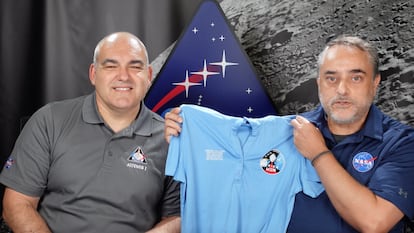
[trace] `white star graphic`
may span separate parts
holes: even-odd
[[[225,50],[223,50],[222,57],[222,61],[218,62],[209,63],[212,65],[217,65],[222,67],[223,78],[225,77],[226,67],[229,66],[238,65],[238,63],[228,62],[226,60]]]
[[[195,26],[192,30],[195,35],[199,30],[198,30]]]
[[[220,74],[217,72],[210,72],[207,70],[206,59],[204,59],[204,64],[203,71],[193,72],[190,73],[193,74],[202,75],[203,77],[204,83],[204,87],[206,87],[206,85],[207,77],[210,75]]]
[[[196,83],[192,82],[189,81],[188,72],[188,70],[186,70],[186,77],[184,82],[174,83],[173,84],[173,85],[184,86],[186,91],[186,98],[188,98],[188,95],[189,87],[196,85],[201,85],[200,83]]]

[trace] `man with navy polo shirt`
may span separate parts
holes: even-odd
[[[380,81],[378,53],[372,45],[357,37],[343,36],[328,43],[319,57],[318,63],[319,69],[317,81],[321,106],[317,109],[293,120],[295,143],[298,149],[304,156],[312,161],[326,190],[318,198],[311,200],[302,194],[297,194],[294,211],[288,232],[300,232],[316,230],[320,232],[402,232],[403,219],[404,215],[411,219],[414,217],[414,139],[414,129],[385,115],[372,104]]]
[[[6,186],[3,203],[3,216],[8,226],[15,232],[48,232],[71,233],[92,232],[109,233],[120,232],[124,233],[149,232],[180,232],[180,222],[179,185],[170,177],[164,175],[166,157],[168,148],[163,136],[163,119],[147,108],[142,101],[151,84],[152,72],[145,46],[136,36],[126,32],[119,32],[108,35],[99,42],[95,49],[93,60],[89,70],[90,81],[95,88],[95,92],[82,97],[50,103],[38,110],[25,125],[6,164],[1,172],[0,182]]]
[[[302,233],[311,232],[326,233],[339,232],[343,233],[360,232],[402,232],[404,219],[414,219],[414,129],[391,118],[380,111],[373,103],[380,82],[379,61],[376,49],[366,41],[354,36],[341,36],[329,42],[319,57],[317,84],[321,105],[313,111],[305,113],[292,119],[294,142],[299,152],[311,162],[318,174],[325,189],[317,198],[310,198],[300,191],[296,196],[293,210],[287,232],[292,233]],[[171,135],[178,135],[181,129],[179,124],[184,120],[178,116],[180,109],[176,108],[166,115],[165,137],[169,140]]]

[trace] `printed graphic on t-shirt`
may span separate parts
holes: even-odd
[[[285,159],[282,153],[275,149],[272,149],[264,155],[262,159],[260,161],[260,165],[265,173],[273,175],[280,173],[283,168],[285,164]]]

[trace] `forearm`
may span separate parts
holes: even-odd
[[[336,159],[334,155],[328,151],[324,138],[320,131],[310,122],[305,118],[298,116],[290,122],[294,128],[294,142],[299,152],[305,157],[311,161],[317,172],[332,204],[340,216],[349,224],[360,232],[387,232],[403,217],[403,213],[392,203],[376,195],[367,187],[361,184],[346,171]],[[327,151],[330,153],[321,153]]]
[[[15,191],[9,188],[6,188],[4,193],[3,202],[3,217],[8,226],[12,229],[14,233],[47,233],[51,232],[43,218],[39,214],[37,210],[39,199],[38,197],[32,197]]]
[[[388,232],[404,215],[391,203],[375,195],[372,191],[355,180],[337,161],[331,152],[319,158],[314,165],[325,188],[327,194],[331,202],[341,217],[347,222],[360,232]]]
[[[10,208],[4,205],[3,213],[3,217],[8,226],[11,228],[14,233],[49,233],[51,232],[44,220],[34,208],[28,205],[20,204]]]
[[[169,217],[165,218],[158,223],[154,228],[147,232],[148,233],[180,233],[181,228],[180,219],[181,221],[180,217],[176,216],[171,216],[173,217]]]

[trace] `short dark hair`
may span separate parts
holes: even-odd
[[[335,39],[328,41],[325,47],[321,53],[319,55],[317,63],[319,69],[319,67],[320,67],[326,51],[330,48],[337,45],[343,45],[357,48],[368,53],[369,58],[373,67],[374,79],[377,74],[379,74],[379,58],[377,49],[370,43],[368,41],[356,36],[342,35],[340,36],[335,38]]]

